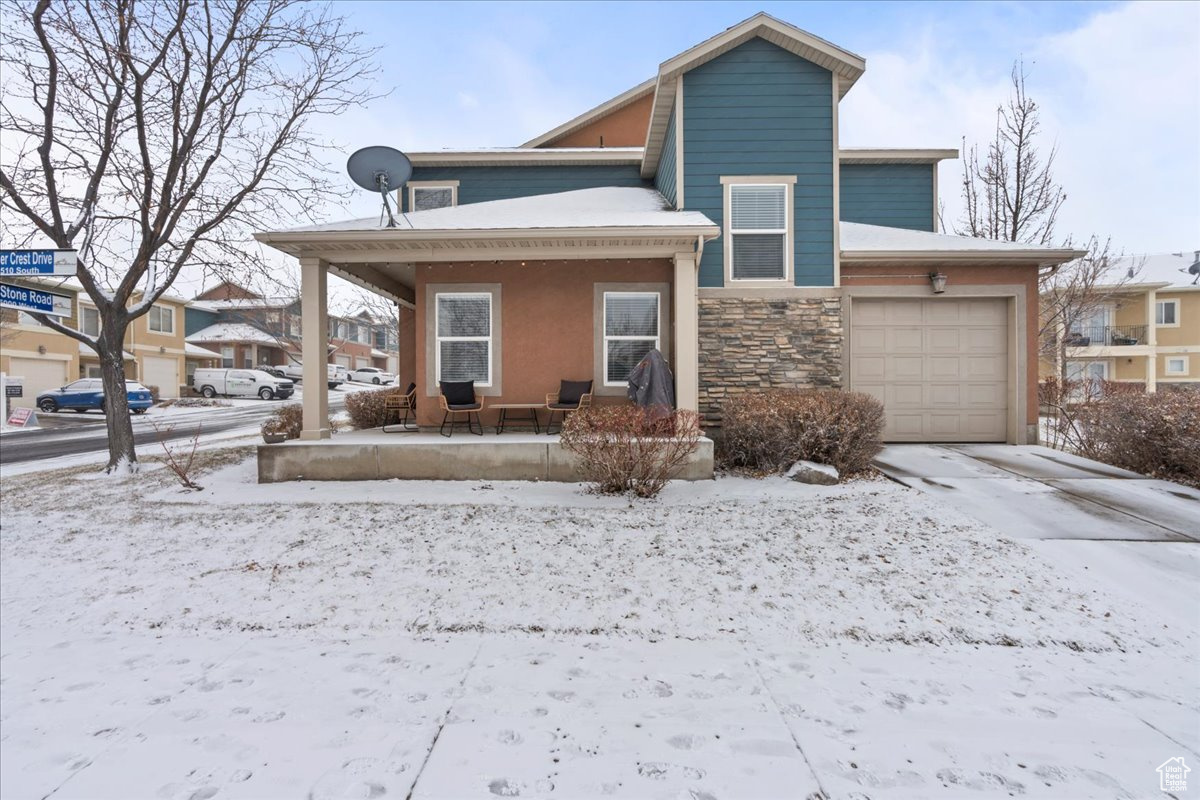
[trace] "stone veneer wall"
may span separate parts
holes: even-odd
[[[700,297],[699,303],[699,406],[705,428],[720,427],[722,405],[728,399],[749,391],[772,388],[836,388],[842,386],[842,357],[843,333],[840,295],[821,298]]]

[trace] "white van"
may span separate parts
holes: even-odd
[[[193,386],[206,398],[212,398],[217,396],[240,397],[258,397],[264,400],[279,399],[286,399],[294,393],[294,385],[292,381],[274,376],[261,370],[236,369],[201,369],[195,371]]]

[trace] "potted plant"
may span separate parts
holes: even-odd
[[[262,425],[261,431],[265,443],[270,444],[276,444],[285,442],[288,436],[281,419],[273,417],[266,420]]]

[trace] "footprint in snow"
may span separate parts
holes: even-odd
[[[503,744],[513,745],[520,744],[523,740],[522,736],[517,732],[512,730],[502,730],[497,735],[497,741]]]
[[[520,795],[520,789],[518,784],[507,779],[494,779],[487,785],[491,794],[503,797],[515,797]]]
[[[681,750],[692,750],[700,747],[703,743],[703,738],[690,734],[679,734],[668,738],[667,742],[671,747]]]
[[[576,693],[569,691],[552,690],[547,692],[550,697],[561,702],[569,702],[574,699]]]

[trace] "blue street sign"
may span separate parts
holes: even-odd
[[[77,255],[75,250],[35,249],[31,250],[0,250],[0,276],[16,276],[75,275],[77,267]]]
[[[68,317],[72,315],[72,300],[70,296],[56,294],[47,291],[4,283],[0,283],[0,307],[11,308],[29,312],[43,313],[51,316]]]

